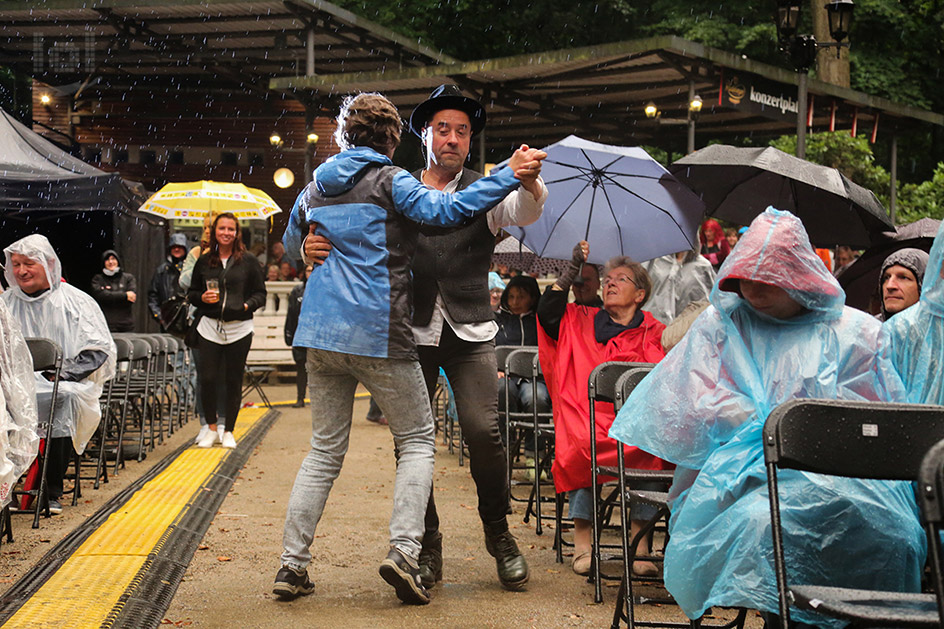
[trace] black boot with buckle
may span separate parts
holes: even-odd
[[[498,575],[503,587],[509,590],[520,590],[529,580],[529,571],[527,563],[520,551],[514,537],[508,529],[507,519],[503,519],[490,523],[483,523],[484,528],[486,549],[496,560]]]

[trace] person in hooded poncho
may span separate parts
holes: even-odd
[[[794,215],[769,208],[755,220],[722,267],[710,297],[711,305],[695,322],[685,337],[632,393],[614,422],[609,435],[677,464],[664,568],[665,584],[687,616],[697,618],[711,606],[739,606],[776,614],[778,607],[761,430],[771,409],[793,398],[900,401],[901,383],[878,354],[880,326],[871,315],[843,306],[845,294],[812,249],[802,223]],[[926,548],[912,489],[909,483],[862,481],[786,471],[779,476],[788,567],[794,582],[899,591],[918,591]],[[796,620],[824,625],[831,622],[815,615],[797,612]]]
[[[30,353],[18,323],[12,316],[4,303],[0,300],[0,508],[10,502],[12,490],[18,478],[29,466],[36,457],[39,444],[35,387]]]
[[[711,263],[696,250],[676,253],[653,259],[643,264],[652,281],[652,294],[647,302],[647,310],[658,320],[668,326],[682,313],[690,303],[707,299],[716,275]]]
[[[886,334],[885,354],[890,358],[906,389],[906,401],[913,403],[944,404],[944,280],[942,276],[944,261],[944,222],[933,243],[921,286],[920,300],[917,304],[896,314],[883,323]]]
[[[63,364],[58,397],[51,429],[48,434],[50,451],[48,474],[50,500],[56,500],[62,494],[62,481],[69,458],[68,439],[80,455],[97,428],[101,417],[99,399],[105,382],[115,375],[116,349],[101,308],[89,294],[61,281],[62,271],[60,260],[47,239],[40,235],[30,235],[4,248],[6,269],[5,276],[10,288],[0,298],[20,325],[24,336],[45,338],[54,341],[63,351]],[[45,417],[48,412],[53,383],[36,373],[35,382],[40,417]]]

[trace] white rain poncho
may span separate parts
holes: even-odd
[[[84,380],[77,382],[60,382],[50,437],[71,437],[76,452],[81,453],[98,426],[101,416],[99,400],[105,382],[115,375],[116,349],[100,307],[91,296],[68,284],[61,282],[61,263],[48,240],[42,235],[30,235],[4,248],[6,266],[5,277],[10,287],[0,298],[20,325],[24,336],[46,338],[58,344],[62,348],[64,360],[75,358],[82,350],[97,350],[107,353],[107,361]],[[33,298],[19,288],[14,275],[11,258],[14,253],[23,255],[39,262],[44,267],[51,289]],[[39,403],[40,420],[51,396],[52,384],[39,374],[35,374],[35,380]]]
[[[871,315],[844,306],[844,293],[813,250],[801,222],[791,214],[770,208],[757,218],[722,266],[707,308],[682,340],[631,394],[611,428],[610,436],[678,464],[664,568],[666,586],[689,617],[698,618],[709,606],[736,606],[777,613],[778,605],[762,439],[762,426],[773,407],[794,398],[898,401],[903,395],[901,384],[888,363],[877,355],[881,326]],[[779,475],[787,563],[792,582],[917,592],[927,549],[910,483],[862,481],[787,471]],[[779,320],[757,312],[739,295],[737,279],[751,279],[780,287],[806,309],[788,320]],[[839,625],[816,615],[797,612],[796,620],[821,625]]]
[[[944,222],[933,243],[924,276],[919,303],[897,314],[884,323],[887,343],[887,353],[905,385],[908,403],[944,404],[944,281],[942,275],[944,260]]]
[[[18,478],[29,466],[37,455],[39,443],[35,386],[30,353],[19,326],[4,304],[0,301],[0,508],[10,502],[12,489]]]
[[[651,295],[645,304],[645,309],[667,326],[692,302],[707,299],[715,280],[716,275],[710,262],[694,250],[686,253],[682,262],[678,262],[675,253],[650,260],[643,265],[650,277],[652,285]]]

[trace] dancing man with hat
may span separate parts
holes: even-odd
[[[456,228],[422,226],[413,265],[413,332],[431,400],[436,388],[440,366],[445,372],[453,389],[462,436],[469,449],[471,474],[476,485],[487,550],[496,559],[499,581],[508,590],[520,590],[529,579],[528,566],[508,528],[509,492],[505,454],[500,435],[497,410],[498,388],[494,340],[497,330],[489,300],[488,273],[496,235],[504,226],[533,224],[540,216],[548,193],[536,167],[498,206]],[[412,173],[428,187],[450,193],[458,192],[483,176],[466,167],[472,137],[482,131],[486,122],[486,111],[477,100],[463,95],[456,85],[442,85],[412,111],[409,128],[422,139],[427,167]],[[420,573],[424,586],[431,587],[442,578],[442,538],[434,497],[431,491],[420,558]],[[305,257],[319,263],[329,246],[310,236],[304,244]]]

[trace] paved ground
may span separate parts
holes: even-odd
[[[531,582],[525,592],[505,592],[498,584],[493,560],[484,550],[473,484],[467,467],[458,467],[457,458],[440,445],[437,457],[435,488],[444,535],[445,581],[434,589],[432,603],[424,607],[403,607],[376,570],[387,549],[387,530],[394,474],[391,438],[387,428],[365,422],[366,400],[355,403],[350,453],[330,498],[313,548],[314,560],[310,573],[316,585],[316,594],[286,604],[270,594],[281,548],[281,529],[286,503],[296,470],[308,447],[310,410],[281,407],[281,415],[252,455],[212,524],[163,621],[170,626],[217,627],[277,627],[301,625],[349,627],[609,627],[616,591],[615,584],[606,588],[604,605],[592,604],[592,586],[553,559],[553,528],[535,536],[533,525],[521,523],[522,504],[509,519],[532,568]],[[16,520],[17,542],[0,547],[0,588],[5,589],[54,544],[111,496],[182,442],[196,434],[197,424],[193,422],[142,464],[133,463],[101,491],[88,490],[82,504],[32,530],[24,520]],[[293,393],[290,387],[271,387],[271,400],[289,399]],[[674,609],[649,607],[644,612],[650,618],[677,615]]]

